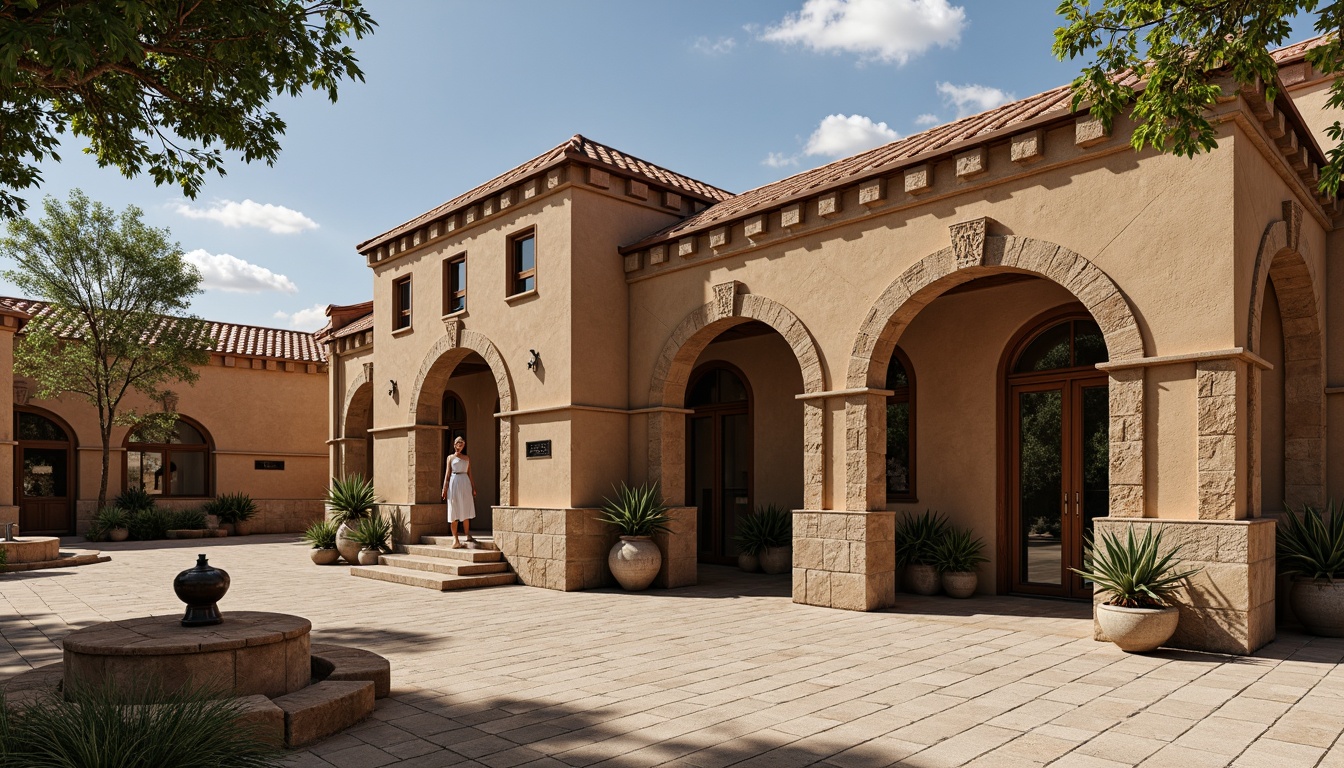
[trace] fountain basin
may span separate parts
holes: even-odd
[[[0,549],[6,553],[6,563],[12,565],[59,560],[60,554],[60,539],[56,537],[21,537],[13,541],[6,541],[0,540]]]

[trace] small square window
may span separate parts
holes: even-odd
[[[467,288],[466,255],[462,254],[449,259],[444,262],[444,315],[465,311],[467,304]]]
[[[399,330],[411,327],[412,295],[411,276],[396,279],[393,284],[393,321],[392,325],[394,330]]]
[[[523,235],[514,237],[510,242],[511,258],[510,287],[510,296],[536,290],[536,244],[535,231]]]

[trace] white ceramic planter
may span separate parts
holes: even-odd
[[[351,564],[358,564],[358,554],[362,546],[348,537],[351,528],[347,523],[343,523],[338,527],[337,536],[337,549],[341,557]]]
[[[1344,581],[1335,581],[1307,579],[1293,579],[1289,589],[1289,602],[1293,612],[1306,630],[1311,634],[1324,637],[1344,637]]]
[[[940,578],[934,566],[930,565],[911,565],[906,567],[904,583],[906,590],[915,594],[924,595],[936,595],[940,589]]]
[[[313,562],[318,565],[329,565],[334,564],[339,560],[341,555],[337,549],[311,549],[310,556]]]
[[[962,599],[972,597],[978,585],[978,573],[974,571],[968,572],[946,572],[941,574],[941,585],[945,593],[950,597]]]
[[[753,573],[759,570],[759,559],[757,555],[743,553],[739,553],[738,558],[738,564],[740,569],[745,572]]]
[[[1135,653],[1149,652],[1156,649],[1168,641],[1176,630],[1179,620],[1179,611],[1176,607],[1154,608],[1131,608],[1099,604],[1095,607],[1097,620],[1106,638],[1125,651]]]
[[[632,537],[622,536],[609,552],[608,563],[613,575],[621,586],[628,591],[640,591],[648,588],[659,571],[662,561],[662,555],[657,545],[648,537]]]
[[[761,570],[768,574],[780,574],[789,573],[792,568],[792,546],[766,547],[759,556]]]

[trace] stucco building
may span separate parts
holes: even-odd
[[[568,591],[603,584],[607,537],[592,515],[615,483],[658,481],[677,519],[659,584],[693,582],[697,562],[727,562],[736,516],[764,502],[794,509],[794,601],[870,611],[896,602],[893,536],[898,511],[936,509],[990,544],[980,590],[1091,600],[1090,588],[1074,575],[1088,529],[1162,523],[1202,570],[1185,593],[1179,645],[1244,653],[1265,644],[1275,632],[1274,512],[1344,494],[1344,399],[1344,334],[1327,332],[1327,309],[1344,298],[1344,278],[1327,268],[1339,246],[1337,201],[1316,192],[1328,83],[1304,62],[1302,45],[1282,50],[1278,96],[1231,86],[1212,113],[1220,147],[1193,159],[1133,151],[1124,118],[1109,133],[1085,112],[1072,113],[1064,86],[736,195],[579,136],[358,246],[372,272],[373,302],[333,309],[329,334],[331,474],[372,472],[380,496],[409,515],[416,534],[446,530],[439,494],[446,446],[457,433],[467,436],[481,493],[478,512],[525,583]]]
[[[141,443],[127,426],[113,427],[108,499],[133,486],[155,495],[158,506],[170,509],[198,507],[216,494],[246,492],[256,501],[260,511],[251,528],[259,532],[298,532],[323,515],[321,500],[327,480],[325,440],[326,364],[324,347],[310,333],[219,322],[206,322],[210,356],[194,385],[170,385],[173,403],[152,403],[133,392],[123,404],[139,411],[171,408],[181,416],[176,432],[167,443]],[[0,523],[17,522],[22,533],[66,535],[86,532],[96,511],[101,475],[102,451],[96,409],[84,399],[69,394],[50,401],[37,398],[35,382],[13,374],[14,338],[33,315],[48,311],[44,303],[0,297],[0,478]]]

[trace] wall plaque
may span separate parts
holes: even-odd
[[[552,440],[541,440],[539,441],[530,441],[526,442],[526,458],[548,458],[552,456]]]
[[[254,463],[254,470],[272,470],[283,471],[285,468],[285,462],[282,460],[256,460]]]

